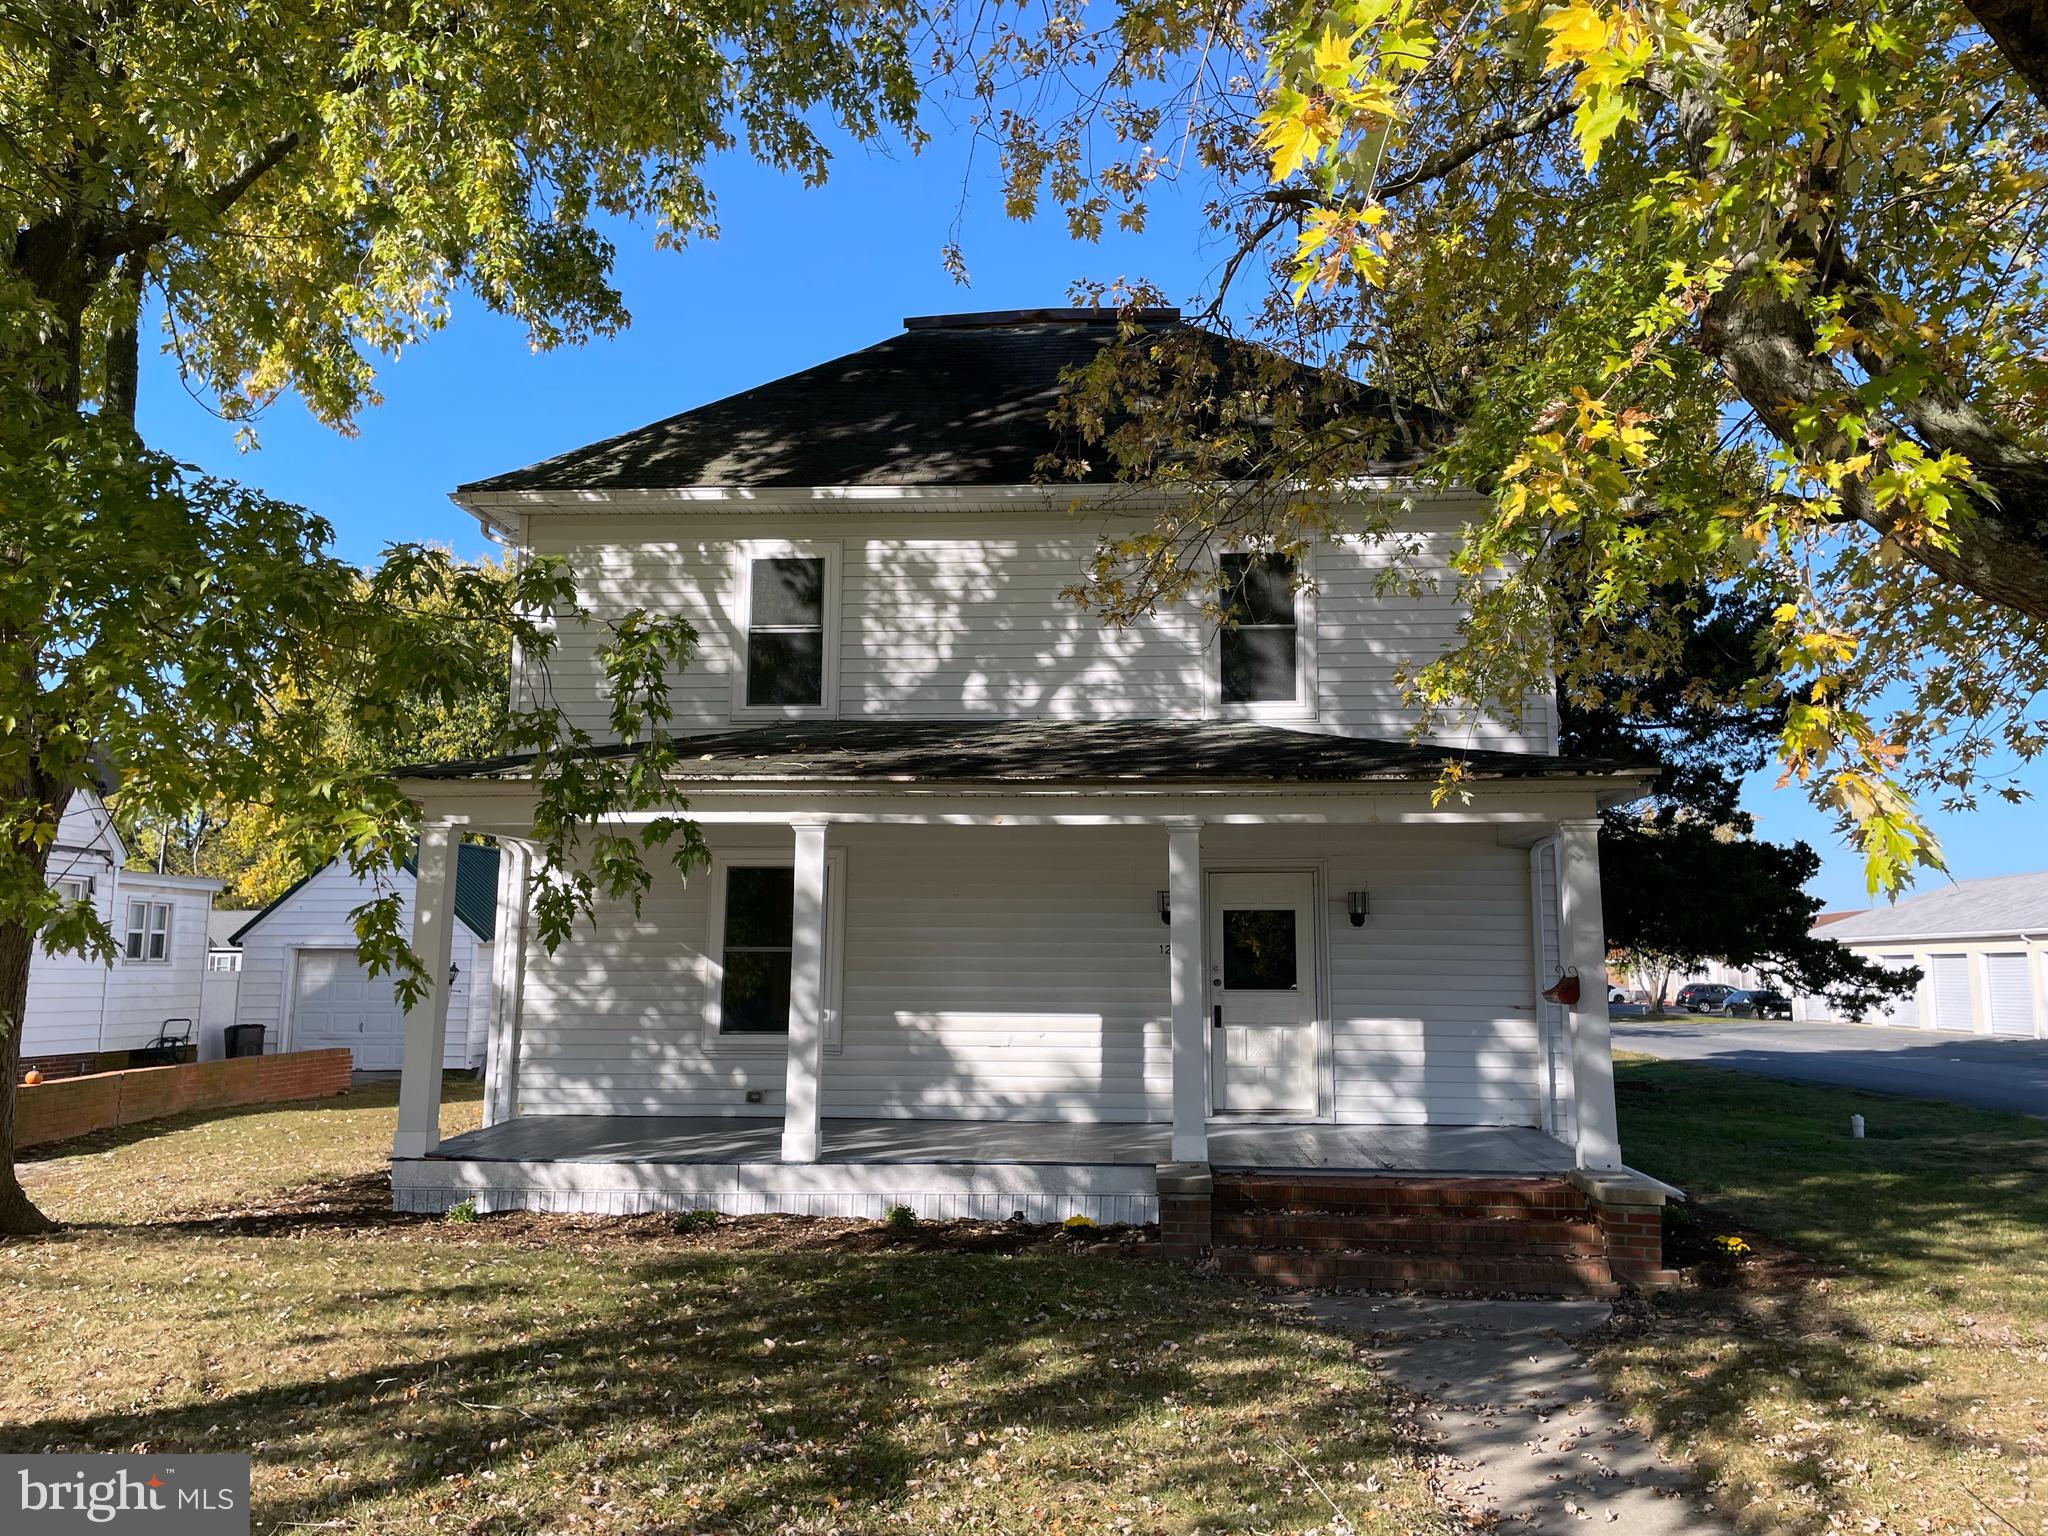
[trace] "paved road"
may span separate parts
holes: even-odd
[[[1616,1048],[1670,1059],[1695,1060],[1785,1080],[1821,1083],[1942,1100],[1980,1108],[2048,1116],[2048,1042],[1882,1027],[1701,1018],[1660,1023],[1635,1020],[1615,1020],[1611,1031]]]

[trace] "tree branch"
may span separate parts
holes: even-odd
[[[1383,199],[1444,178],[1490,150],[1535,135],[1567,119],[1575,108],[1568,99],[1533,106],[1428,156],[1406,170],[1389,177],[1370,190],[1372,196]],[[1307,205],[1321,201],[1311,188],[1285,187],[1270,189],[1263,195],[1268,202],[1285,205]]]
[[[216,218],[222,217],[301,143],[301,133],[295,129],[270,142],[247,166],[211,191],[199,194],[202,205]],[[147,218],[131,216],[116,225],[102,230],[93,241],[93,254],[104,261],[143,252],[170,237],[171,223],[161,215]]]

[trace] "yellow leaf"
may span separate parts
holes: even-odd
[[[1581,0],[1572,4],[1546,18],[1542,24],[1551,35],[1546,62],[1547,69],[1578,61],[1604,49],[1609,39],[1608,23],[1599,10]]]

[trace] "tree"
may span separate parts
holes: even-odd
[[[345,699],[330,694],[303,699],[326,719],[322,749],[328,762],[352,772],[387,770],[401,765],[483,758],[500,750],[509,722],[511,659],[510,630],[492,627],[480,631],[476,674],[463,694],[450,701],[421,692],[400,699],[387,717],[364,724],[349,719]],[[130,850],[130,866],[217,878],[226,882],[216,904],[228,909],[263,907],[309,872],[297,863],[283,814],[264,803],[230,804],[218,799],[165,817],[132,817],[118,795],[110,807]],[[486,557],[473,565],[458,561],[450,573],[475,580],[499,608],[510,609],[516,576],[511,564]],[[460,620],[446,599],[430,591],[420,603],[421,619]],[[368,582],[358,581],[357,596],[368,598]]]
[[[216,802],[264,804],[303,864],[341,855],[364,877],[384,881],[409,839],[411,812],[373,771],[325,758],[332,722],[374,740],[423,698],[458,709],[508,642],[544,657],[554,619],[588,619],[558,562],[533,561],[506,588],[425,549],[398,545],[368,574],[332,557],[330,528],[309,514],[165,460],[135,438],[139,333],[146,314],[160,316],[187,383],[242,420],[287,389],[338,428],[374,399],[374,360],[439,329],[458,293],[522,320],[537,347],[604,335],[627,321],[598,216],[645,217],[665,243],[715,229],[706,158],[737,147],[814,182],[827,172],[826,124],[859,141],[910,128],[914,101],[901,0],[662,4],[617,0],[482,0],[457,7],[357,0],[317,8],[147,0],[44,0],[0,11],[0,198],[12,232],[0,278],[0,923],[0,1233],[47,1226],[12,1174],[14,1087],[28,968],[35,945],[110,955],[104,924],[45,885],[47,850],[71,795],[110,766],[131,816],[160,823]],[[668,807],[667,674],[686,662],[695,638],[684,621],[629,612],[604,619],[614,734],[637,751],[607,759],[545,699],[508,715],[502,745],[537,752],[538,932],[555,945],[599,893],[636,897],[651,878],[641,854],[659,843],[685,868],[703,854],[694,827],[666,814],[637,839],[602,824],[608,809]],[[389,887],[356,914],[363,955],[411,1001],[422,989]]]
[[[1079,231],[1143,223],[1156,184],[1191,164],[1213,174],[1221,263],[1199,310],[1216,327],[1244,308],[1247,332],[1337,377],[1382,386],[1395,407],[1333,423],[1303,405],[1317,385],[1219,375],[1186,346],[1135,331],[1095,365],[1077,416],[1133,477],[1164,467],[1194,498],[1101,550],[1081,597],[1113,620],[1196,590],[1200,550],[1220,534],[1281,547],[1371,482],[1389,447],[1416,450],[1423,479],[1480,487],[1491,501],[1464,536],[1456,569],[1474,614],[1459,646],[1414,676],[1415,701],[1436,716],[1483,707],[1511,713],[1559,676],[1569,693],[1616,674],[1651,680],[1668,668],[1690,613],[1651,604],[1651,593],[1735,593],[1770,615],[1762,691],[1782,706],[1778,758],[1863,851],[1873,891],[1891,891],[1938,855],[1917,800],[2019,794],[2006,769],[2048,745],[2038,706],[2048,676],[2048,281],[2035,252],[2048,209],[2048,23],[2039,6],[1875,4],[1560,0],[1291,0],[1268,12],[1194,10],[1128,0],[1107,29],[1062,6],[1050,28],[1001,25],[956,47],[1000,133],[1011,205],[1027,215],[1050,196]],[[1272,424],[1250,460],[1209,456],[1174,424],[1192,410],[1213,421]],[[1356,530],[1391,536],[1399,506],[1366,505]],[[1089,291],[1117,303],[1158,302],[1157,290],[1137,283]]]

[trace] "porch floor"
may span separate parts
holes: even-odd
[[[1538,1130],[1526,1127],[1305,1125],[1236,1122],[1209,1126],[1210,1161],[1216,1168],[1467,1174],[1561,1174],[1574,1166],[1570,1148]],[[1163,1124],[1096,1124],[908,1119],[825,1119],[821,1164],[998,1164],[1084,1166],[1151,1166],[1170,1161],[1170,1127]],[[525,1115],[444,1141],[430,1157],[470,1162],[684,1164],[778,1163],[783,1122],[778,1118]]]

